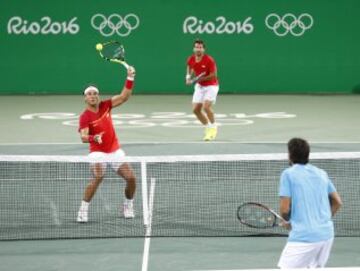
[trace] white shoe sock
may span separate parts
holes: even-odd
[[[133,204],[134,199],[133,201],[133,199],[129,199],[125,198],[124,203],[125,205],[132,206]]]
[[[80,210],[86,212],[88,211],[89,205],[90,203],[83,200],[81,203]]]
[[[216,123],[209,123],[207,127],[210,128],[216,128],[217,127]]]

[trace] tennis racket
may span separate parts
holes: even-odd
[[[116,41],[112,41],[101,44],[100,48],[102,49],[98,50],[99,53],[102,58],[111,62],[122,64],[128,70],[129,66],[125,61],[125,50],[122,44]]]
[[[205,74],[207,73],[203,72],[201,73],[197,76],[191,79],[191,84],[194,84],[195,83],[204,76],[205,76]]]
[[[253,202],[248,202],[239,206],[237,210],[237,216],[240,222],[241,223],[249,227],[262,229],[267,228],[272,228],[278,226],[282,226],[283,224],[288,222],[273,210],[262,204]]]

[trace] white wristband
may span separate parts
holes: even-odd
[[[190,74],[186,74],[186,80],[190,80],[191,76]]]
[[[134,81],[134,77],[129,76],[128,75],[127,80],[132,81]]]

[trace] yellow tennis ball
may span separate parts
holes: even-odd
[[[96,45],[96,50],[101,51],[103,49],[103,45],[99,43],[97,44]]]

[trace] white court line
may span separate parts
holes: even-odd
[[[150,181],[150,187],[149,204],[149,225],[147,229],[146,236],[151,237],[152,228],[152,224],[153,206],[155,190],[155,178],[151,178]]]
[[[48,201],[50,206],[52,219],[54,224],[58,226],[62,225],[61,224],[59,217],[58,210],[56,206],[56,205],[52,199],[51,199],[46,195],[44,195],[40,194],[40,196],[44,197],[46,201]]]
[[[61,224],[61,222],[60,222],[57,208],[55,204],[52,200],[48,200],[50,201],[50,207],[52,211],[51,214],[52,212],[52,217],[55,225],[60,226]]]
[[[107,200],[105,199],[108,198],[103,196],[103,192],[101,188],[100,188],[97,194],[97,196],[102,203],[107,214],[110,215],[111,213],[111,208]],[[103,185],[102,187],[104,187]]]
[[[18,143],[20,142],[14,143],[15,142],[11,142],[9,143],[0,143],[0,146],[16,146],[35,145],[35,146],[38,145],[80,145],[85,143],[73,142],[34,142],[24,142]]]
[[[151,178],[150,190],[149,201],[148,208],[149,206],[148,217],[148,225],[144,225],[146,226],[146,231],[144,244],[144,248],[142,266],[142,271],[146,271],[148,270],[148,266],[150,247],[151,236],[152,224],[153,204],[154,199],[155,187],[155,178]]]
[[[144,225],[147,231],[147,229],[149,225],[149,209],[148,207],[149,203],[148,199],[147,178],[147,171],[146,162],[141,162],[141,175],[142,193],[143,213],[143,215]],[[150,245],[150,240],[148,240],[147,236],[145,236],[144,247],[142,265],[142,271],[147,271],[148,265],[148,257]]]
[[[130,145],[145,144],[154,145],[177,144],[286,144],[288,141],[214,141],[210,142],[196,141],[133,141],[129,141],[122,144],[123,146]],[[0,146],[21,146],[32,145],[36,146],[45,145],[82,145],[87,146],[86,144],[78,142],[40,142],[34,143],[28,142],[14,143],[8,142],[10,143],[0,143]],[[310,141],[311,144],[360,144],[360,141]]]
[[[81,177],[81,178],[72,177],[60,178],[51,177],[51,180],[52,181],[68,181],[66,182],[75,181],[84,181],[84,178]],[[22,177],[18,177],[20,178],[1,178],[1,181],[24,181],[24,178]],[[26,181],[37,181],[41,178],[37,177],[35,178],[26,178]],[[116,177],[112,178],[108,177],[107,180],[121,180],[119,176],[119,178]],[[40,179],[44,179],[43,177]],[[50,177],[48,178],[45,179],[49,179]]]
[[[343,271],[341,270],[350,271],[360,271],[360,267],[339,267],[335,268],[320,268],[316,269],[312,268],[308,269],[303,268],[295,269],[284,269],[282,270],[293,271],[299,271],[304,270],[302,271],[314,270],[333,271]],[[272,271],[281,270],[279,269],[225,269],[203,269],[201,270],[190,270],[193,271]]]

